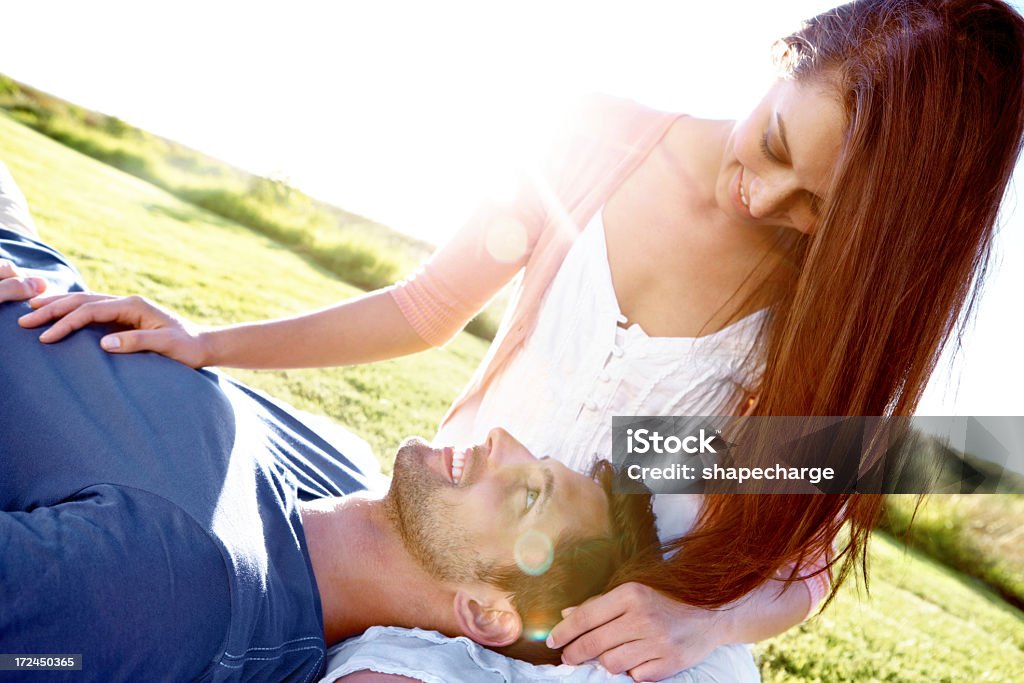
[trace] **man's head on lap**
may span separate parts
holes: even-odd
[[[657,539],[649,496],[611,493],[612,467],[606,462],[599,463],[589,476],[572,471],[553,459],[536,457],[504,430],[494,429],[483,444],[459,451],[449,448],[434,449],[419,439],[406,440],[396,456],[392,484],[384,500],[387,514],[407,551],[428,574],[454,591],[453,611],[461,631],[476,641],[518,658],[539,662],[558,662],[559,653],[543,644],[549,629],[561,619],[560,611],[614,586],[618,570],[635,561],[656,560]]]

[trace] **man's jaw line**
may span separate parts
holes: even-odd
[[[374,625],[389,625],[432,629],[450,635],[461,635],[454,617],[452,607],[456,588],[433,577],[410,555],[386,512],[384,499],[348,498],[326,499],[302,504],[303,525],[323,610],[325,638],[329,645],[361,632]]]

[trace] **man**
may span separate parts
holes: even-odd
[[[312,680],[323,672],[325,646],[377,624],[420,627],[463,636],[520,657],[549,661],[559,656],[539,642],[563,609],[607,588],[619,561],[656,540],[647,500],[639,496],[609,499],[606,488],[552,460],[537,460],[507,433],[495,429],[485,444],[458,453],[410,439],[397,452],[393,484],[382,499],[366,493],[366,475],[285,408],[213,371],[197,371],[153,355],[110,356],[99,348],[100,328],[86,328],[55,347],[38,343],[38,332],[21,328],[16,319],[30,309],[19,301],[40,290],[40,277],[51,291],[81,290],[80,277],[59,254],[17,230],[7,207],[0,206],[0,261],[0,340],[0,654],[82,654],[82,671],[65,674],[75,680]],[[638,532],[624,536],[621,519],[642,518]]]

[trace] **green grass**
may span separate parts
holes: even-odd
[[[95,291],[141,294],[206,324],[282,315],[329,304],[361,292],[336,280],[330,272],[265,236],[183,201],[161,189],[73,151],[0,114],[0,153],[27,195],[44,238],[73,258]],[[1024,669],[1024,621],[1021,614],[980,583],[955,572],[914,551],[907,552],[883,534],[876,534],[872,554],[871,598],[860,595],[851,581],[825,614],[757,647],[766,681],[1015,681]],[[231,372],[249,383],[305,409],[330,416],[368,439],[387,467],[395,444],[408,433],[431,435],[441,414],[483,356],[485,344],[464,333],[445,349],[366,367],[280,372]],[[1017,538],[1009,532],[991,554],[1005,554]],[[1015,506],[1002,512],[1019,520],[1021,509]],[[1007,522],[990,508],[991,524]]]
[[[1018,608],[1024,608],[1024,528],[1020,525],[1024,517],[1024,496],[1011,494],[991,494],[987,495],[935,495],[927,497],[910,524],[914,509],[914,496],[890,496],[887,502],[887,518],[885,526],[894,536],[957,570],[980,579]]]
[[[827,611],[798,628],[757,646],[765,681],[876,681],[941,682],[1020,681],[1024,666],[1024,624],[1021,613],[980,584],[958,574],[915,551],[908,551],[883,534],[875,534],[872,541],[870,599],[861,598],[853,582],[846,584]]]
[[[367,291],[389,285],[409,273],[432,251],[432,246],[374,222],[314,199],[283,181],[256,176],[189,148],[132,126],[117,118],[83,108],[20,83],[0,74],[0,108],[22,123],[67,146],[153,184],[198,207],[259,232],[288,247],[352,285]],[[494,338],[506,300],[501,297],[471,321],[466,330],[486,340]]]
[[[26,194],[43,237],[68,255],[84,274],[92,290],[117,294],[138,293],[206,325],[293,314],[362,294],[360,289],[338,281],[332,274],[267,237],[183,201],[150,184],[81,155],[0,115],[0,154]],[[398,439],[410,434],[432,435],[443,412],[465,382],[487,346],[479,338],[464,334],[444,349],[370,366],[309,371],[254,372],[231,371],[234,375],[301,408],[331,416],[363,435],[379,455],[392,453]]]

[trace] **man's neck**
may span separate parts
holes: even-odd
[[[449,635],[459,635],[453,615],[453,592],[424,571],[409,555],[392,523],[388,519],[382,500],[354,495],[341,498],[324,499],[302,504],[301,513],[309,552],[321,599],[326,643],[330,645],[375,625],[387,625],[433,629]]]

